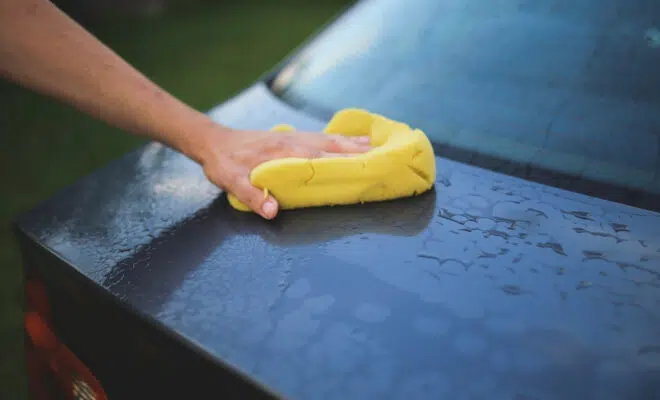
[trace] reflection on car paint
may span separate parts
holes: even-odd
[[[660,47],[660,30],[656,28],[650,28],[645,32],[645,37],[648,42],[649,46],[655,48]]]
[[[645,399],[659,393],[660,341],[660,214],[572,193],[440,158],[435,191],[411,199],[357,206],[284,212],[273,222],[232,210],[195,164],[172,150],[159,146],[140,149],[79,182],[23,217],[21,227],[122,301],[204,347],[205,351],[239,368],[288,398],[461,398],[509,399],[523,396],[550,399],[618,398]],[[211,113],[213,119],[243,129],[260,129],[285,121],[310,131],[324,125],[277,102],[264,85],[257,85]],[[185,187],[191,196],[160,189],[183,180],[196,183]]]

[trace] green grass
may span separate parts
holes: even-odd
[[[251,0],[240,5],[203,5],[189,6],[152,20],[118,17],[88,25],[89,29],[121,55],[160,85],[196,108],[206,110],[237,92],[275,64],[344,5],[347,0],[308,2],[300,0]],[[139,139],[87,117],[68,107],[6,83],[0,83],[0,171],[3,187],[0,199],[0,378],[0,399],[24,399],[26,384],[23,371],[21,314],[22,310],[21,261],[9,227],[10,219],[46,199],[59,189],[141,143]]]

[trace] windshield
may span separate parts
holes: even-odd
[[[289,103],[325,117],[341,108],[360,107],[400,120],[425,131],[441,155],[469,154],[468,160],[475,160],[475,154],[520,165],[537,167],[544,170],[636,191],[657,200],[660,193],[660,2],[656,0],[414,0],[367,0],[361,2],[312,41],[270,83],[275,93]]]

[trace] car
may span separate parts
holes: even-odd
[[[26,268],[26,343],[33,387],[44,387],[49,379],[84,399],[165,398],[410,399],[646,399],[660,399],[660,89],[660,46],[656,44],[660,7],[656,1],[452,0],[361,0],[350,6],[251,86],[209,111],[211,118],[239,129],[265,129],[284,122],[306,131],[320,131],[336,111],[354,106],[421,128],[433,143],[438,177],[431,192],[395,201],[283,211],[273,222],[233,209],[193,161],[159,143],[148,143],[83,178],[17,218],[15,226]]]

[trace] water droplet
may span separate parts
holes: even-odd
[[[587,288],[593,285],[591,284],[593,283],[586,281],[580,281],[576,288],[576,290],[586,289]]]
[[[645,38],[649,46],[653,48],[659,48],[660,46],[660,30],[654,27],[648,29],[645,33]]]
[[[501,289],[503,292],[509,295],[519,295],[523,294],[523,292],[521,288],[517,285],[507,285],[502,285]]]

